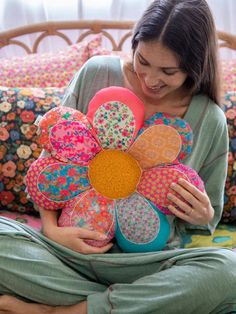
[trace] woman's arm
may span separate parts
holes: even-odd
[[[223,40],[222,41],[219,45],[221,47],[225,47],[231,49],[236,50],[236,35],[231,34],[226,32],[219,31],[217,32],[218,38],[219,40]]]
[[[39,210],[42,221],[43,231],[44,235],[50,239],[68,248],[83,254],[95,254],[104,253],[111,249],[113,244],[109,243],[102,247],[96,247],[88,245],[84,241],[85,239],[89,239],[101,241],[106,240],[106,236],[98,232],[89,230],[84,228],[76,227],[59,227],[57,223],[58,217],[58,211],[53,211],[47,210],[40,208]]]
[[[205,185],[205,192],[201,192],[185,180],[180,180],[179,184],[174,185],[172,189],[184,198],[187,202],[182,202],[173,195],[169,195],[172,202],[173,200],[173,205],[170,209],[174,214],[186,222],[184,228],[213,233],[222,216],[224,200],[224,193],[225,181],[227,173],[228,157],[228,130],[225,116],[222,110],[212,103],[209,103],[204,118],[201,117],[201,126],[195,134],[195,146],[193,149],[193,153],[189,158],[187,164],[196,167],[195,169],[199,174]],[[178,207],[182,209],[182,211],[178,211]]]

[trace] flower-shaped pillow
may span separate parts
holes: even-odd
[[[74,109],[63,107],[55,108],[46,113],[39,125],[40,131],[40,140],[45,149],[50,153],[49,157],[40,158],[32,164],[27,174],[26,180],[29,193],[32,199],[37,205],[50,210],[63,209],[58,222],[59,226],[79,226],[105,233],[108,241],[98,241],[86,240],[89,244],[99,246],[106,244],[115,236],[120,247],[127,252],[150,251],[161,250],[166,244],[170,236],[170,226],[166,215],[171,214],[167,209],[169,202],[167,195],[172,182],[176,182],[181,177],[196,185],[200,190],[204,190],[203,182],[195,171],[181,162],[186,155],[191,152],[192,133],[188,124],[180,118],[162,113],[156,113],[144,122],[144,106],[141,100],[130,90],[120,87],[109,87],[98,92],[91,101],[86,116]]]

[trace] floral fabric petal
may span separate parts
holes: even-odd
[[[149,127],[143,131],[143,133],[137,137],[136,141],[130,146],[129,152],[139,163],[142,169],[146,169],[165,163],[170,163],[175,161],[180,152],[182,144],[181,138],[178,132],[172,127],[165,125],[155,125]]]
[[[117,149],[126,150],[133,141],[143,123],[144,115],[144,106],[140,99],[132,92],[126,88],[118,87],[109,87],[98,92],[90,102],[87,117],[91,122],[101,145],[105,149]]]
[[[139,131],[139,135],[143,133],[147,128],[153,125],[163,125],[172,126],[179,134],[182,140],[182,147],[180,152],[178,156],[178,161],[182,161],[191,151],[192,145],[192,137],[193,139],[192,131],[188,123],[184,120],[174,115],[172,115],[164,113],[155,113],[145,120],[144,125],[144,127]]]
[[[94,230],[107,235],[107,240],[95,241],[97,240],[86,240],[87,243],[94,246],[103,246],[107,244],[114,236],[115,229],[115,225],[114,218],[115,220],[114,209],[114,201],[108,199],[97,193],[94,188],[79,195],[75,198],[67,203],[63,210],[58,222],[59,226],[75,226],[83,228],[86,228],[90,230]]]
[[[39,122],[38,124],[39,128],[39,135],[38,140],[42,147],[50,152],[52,148],[49,144],[50,132],[51,129],[55,124],[60,123],[64,121],[77,121],[81,123],[87,127],[89,129],[91,129],[91,126],[86,117],[83,113],[72,108],[66,107],[57,107],[48,111]]]
[[[50,142],[53,149],[53,155],[57,158],[63,161],[70,161],[77,164],[86,166],[91,159],[102,149],[88,128],[83,124],[79,122],[73,121],[64,121],[57,124],[51,128],[50,133]]]
[[[181,174],[185,174],[187,177],[189,182],[199,189],[199,190],[203,192],[205,190],[204,183],[201,178],[195,170],[188,166],[181,163],[171,165],[172,169],[176,169],[176,170],[181,172]],[[173,213],[169,211],[170,210],[166,207],[160,206],[159,204],[159,208],[164,214],[173,215]],[[184,201],[184,199],[178,195],[179,198],[183,201]],[[176,193],[172,190],[171,192],[174,194]]]
[[[170,230],[168,221],[167,221],[165,216],[152,204],[141,195],[137,193],[134,193],[128,198],[116,201],[116,213],[117,219],[116,236],[118,245],[126,252],[153,251],[162,249],[165,245],[168,239]]]
[[[89,181],[87,177],[87,167],[82,167],[65,163],[59,162],[51,157],[45,157],[37,160],[32,164],[27,174],[26,180],[28,192],[34,203],[41,207],[52,209],[56,209],[64,207],[65,202],[73,198],[77,195],[81,193],[90,188]]]
[[[166,209],[171,202],[168,200],[167,195],[170,192],[174,194],[176,193],[169,187],[173,183],[177,183],[179,178],[183,178],[189,182],[188,174],[183,172],[181,165],[180,168],[178,163],[178,166],[172,166],[157,167],[144,171],[141,178],[140,182],[136,190],[153,203],[154,205],[159,207],[161,211],[168,215],[172,213],[167,209]]]
[[[189,181],[196,187],[201,191],[203,192],[205,190],[204,183],[201,178],[195,170],[188,166],[184,164],[178,163],[180,164],[173,165],[174,168],[179,170],[184,173],[188,178]]]

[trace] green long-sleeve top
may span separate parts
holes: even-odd
[[[211,100],[206,95],[194,95],[184,118],[191,126],[193,133],[193,145],[191,154],[182,163],[189,165],[198,172],[205,184],[205,188],[215,212],[213,220],[206,226],[194,226],[177,220],[176,227],[186,227],[190,229],[195,229],[203,231],[213,232],[221,217],[223,208],[224,187],[227,169],[228,133],[226,119],[222,110]],[[113,56],[98,56],[90,59],[73,78],[68,87],[63,103],[64,106],[68,106],[79,110],[86,114],[89,102],[98,90],[110,86],[124,86],[124,82],[121,61],[119,57]]]

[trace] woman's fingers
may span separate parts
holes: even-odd
[[[103,241],[107,239],[107,236],[103,233],[98,232],[93,230],[91,230],[84,228],[80,228],[78,227],[76,232],[77,232],[79,238],[84,239],[98,240]]]
[[[203,207],[201,206],[208,207],[209,205],[209,199],[206,193],[200,191],[199,189],[189,182],[183,179],[180,179],[177,184],[175,183],[171,185],[172,190],[176,192],[194,208],[199,207]]]
[[[209,198],[205,196],[207,195],[201,191],[195,186],[186,180],[182,179],[179,179],[178,184],[188,191],[192,195],[196,198],[202,203],[207,202],[205,201]]]
[[[167,207],[173,214],[179,218],[184,220],[192,224],[198,225],[204,225],[210,222],[214,215],[214,210],[211,205],[210,200],[205,191],[203,192],[198,189],[192,184],[184,179],[180,179],[177,184],[175,183],[171,185],[171,189],[176,193],[168,193],[168,198],[172,203]]]
[[[113,245],[113,243],[109,243],[106,245],[102,247],[97,247],[89,245],[84,242],[80,244],[80,253],[85,254],[101,254],[106,252],[111,249],[111,248]]]
[[[173,205],[169,205],[168,208],[175,216],[181,219],[190,223],[193,223],[194,219],[193,215],[192,215],[194,210],[192,208],[189,213],[190,214],[186,214],[186,213],[179,210],[174,206]]]
[[[190,215],[188,214],[192,211],[192,207],[187,203],[176,196],[174,194],[168,193],[168,195],[167,196],[170,201],[176,205],[185,213],[187,214],[185,215]]]
[[[107,240],[107,236],[105,234],[95,231],[84,228],[77,228],[78,242],[78,251],[83,254],[99,254],[104,253],[111,249],[111,248],[113,245],[112,243],[108,243],[107,245],[100,247],[93,246],[88,244],[85,242],[83,241],[86,239],[98,241],[102,241]]]

